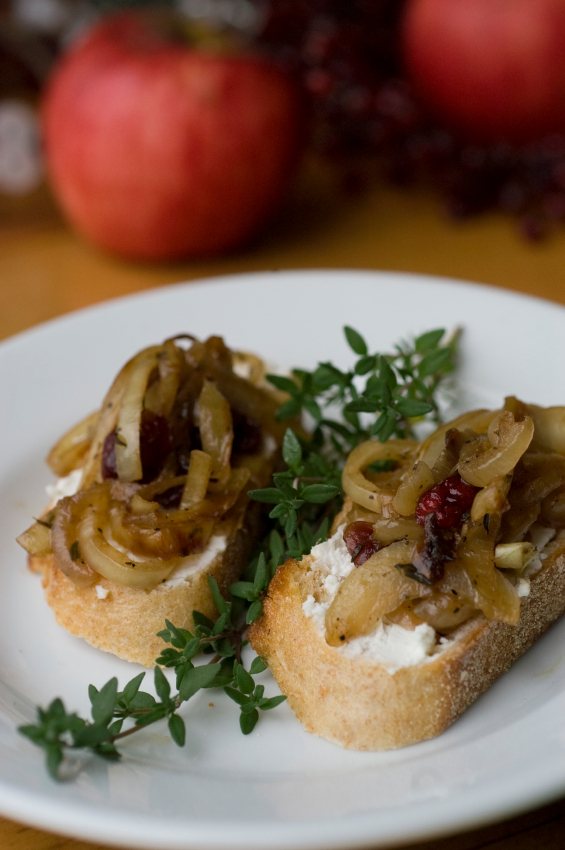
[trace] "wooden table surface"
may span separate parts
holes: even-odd
[[[107,299],[171,283],[222,274],[271,269],[314,268],[347,268],[401,270],[461,278],[532,294],[565,304],[565,230],[536,245],[521,242],[513,221],[493,214],[467,223],[452,224],[444,219],[439,201],[425,191],[406,192],[378,186],[357,198],[345,197],[337,191],[333,178],[317,164],[310,164],[278,217],[253,247],[220,258],[162,265],[128,263],[99,253],[70,232],[45,198],[30,203],[29,213],[0,208],[0,338],[4,338],[57,315]],[[487,846],[493,850],[561,850],[565,845],[565,797],[532,812],[470,832],[417,845],[426,850],[473,850]],[[42,832],[0,817],[0,850],[95,850],[95,845]]]

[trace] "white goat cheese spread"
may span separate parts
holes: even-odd
[[[444,641],[437,645],[435,630],[427,624],[421,624],[412,631],[403,628],[396,624],[385,624],[381,623],[372,634],[353,639],[341,647],[336,647],[336,651],[350,657],[363,658],[381,663],[391,675],[401,668],[412,666],[430,659],[443,651],[452,642]],[[305,614],[313,619],[321,633],[325,633],[325,614],[343,581],[355,567],[343,539],[344,526],[340,526],[330,539],[313,547],[311,554],[316,563],[314,567],[324,575],[322,583],[325,598],[323,602],[317,602],[311,594],[302,605]]]
[[[169,589],[179,584],[189,578],[193,573],[198,572],[206,568],[218,555],[226,550],[227,544],[227,536],[218,534],[212,536],[206,548],[203,552],[190,555],[183,559],[180,565],[173,571],[169,577],[156,588]]]
[[[180,563],[167,578],[155,587],[153,591],[168,590],[177,586],[184,581],[189,580],[192,575],[203,570],[210,565],[217,555],[224,552],[227,546],[227,537],[221,534],[211,536],[206,548],[201,552],[192,554],[183,558]],[[138,556],[127,551],[110,536],[108,536],[108,542],[118,550],[125,553],[132,559],[143,561]]]
[[[82,469],[80,468],[73,471],[68,475],[57,480],[54,484],[46,486],[46,493],[51,502],[55,504],[63,498],[73,496],[79,491],[82,479]]]

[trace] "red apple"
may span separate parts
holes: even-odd
[[[152,25],[144,14],[130,11],[101,20],[62,57],[45,92],[42,112],[45,155],[52,188],[71,224],[96,245],[129,258],[156,260],[210,254],[235,247],[252,236],[277,204],[291,180],[298,161],[304,135],[302,102],[293,84],[284,73],[254,54],[209,52],[189,46]]]
[[[553,132],[565,132],[565,0],[408,0],[402,25],[402,51],[408,73],[417,89],[433,109],[449,123],[470,137],[488,141],[507,140],[513,142],[525,142]]]

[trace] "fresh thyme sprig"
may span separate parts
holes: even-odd
[[[400,343],[392,354],[371,354],[363,337],[355,329],[345,326],[344,333],[349,346],[358,357],[352,369],[346,373],[328,362],[319,363],[313,372],[295,368],[293,378],[268,374],[267,379],[278,389],[287,393],[289,398],[278,410],[278,419],[285,420],[306,413],[314,420],[315,426],[310,441],[300,440],[289,428],[284,437],[282,453],[287,470],[273,474],[273,486],[248,492],[251,498],[274,506],[268,515],[282,530],[281,544],[286,557],[299,558],[326,536],[330,521],[339,509],[341,471],[349,453],[359,443],[372,438],[384,442],[393,436],[404,438],[413,436],[413,422],[427,417],[435,422],[439,421],[437,390],[443,379],[455,369],[457,334],[446,341],[444,329],[436,329],[423,334],[412,343]],[[324,414],[336,407],[342,408],[339,420]]]
[[[283,459],[289,469],[273,474],[273,482],[275,486],[258,490],[249,491],[248,495],[255,500],[276,506],[270,512],[269,517],[278,520],[283,527],[286,540],[290,542],[295,535],[305,532],[304,524],[299,531],[298,525],[300,515],[306,520],[305,509],[313,505],[323,505],[337,497],[340,492],[339,472],[335,464],[329,462],[312,447],[308,447],[307,455],[303,458],[303,448],[299,440],[292,430],[288,429],[285,434],[282,447]]]
[[[412,343],[400,343],[392,354],[371,354],[364,338],[355,330],[346,326],[344,330],[347,342],[357,358],[351,370],[344,372],[328,362],[321,362],[312,373],[301,369],[292,370],[294,378],[268,374],[268,379],[275,387],[288,393],[291,398],[279,408],[278,419],[285,420],[307,411],[325,435],[330,438],[338,454],[346,453],[361,441],[376,437],[383,443],[392,436],[407,437],[412,436],[412,421],[431,414],[433,421],[439,421],[439,411],[436,395],[439,384],[455,367],[456,335],[444,342],[445,330],[439,329],[422,334]],[[324,411],[337,405],[341,407],[342,419],[324,418]],[[358,414],[373,414],[373,419],[364,422]],[[364,386],[359,387],[360,379],[364,379]]]
[[[246,627],[262,613],[262,601],[275,568],[261,552],[253,581],[236,583],[231,590],[230,601],[224,599],[214,578],[207,577],[219,614],[215,623],[199,612],[193,612],[194,634],[167,621],[165,629],[157,634],[168,644],[156,661],[154,684],[157,700],[152,694],[139,690],[146,673],[137,674],[120,692],[115,676],[99,690],[91,684],[88,691],[91,707],[91,719],[85,719],[74,713],[68,713],[61,699],[54,699],[47,709],[37,708],[37,723],[19,727],[19,732],[45,751],[47,771],[58,780],[65,751],[86,750],[107,760],[118,760],[121,755],[116,745],[123,739],[160,720],[167,720],[170,736],[178,746],[183,746],[186,739],[186,722],[177,710],[201,689],[220,688],[240,706],[240,729],[245,734],[250,734],[259,719],[259,712],[273,709],[287,698],[281,695],[268,698],[264,696],[264,685],[256,684],[253,677],[266,670],[267,664],[259,657],[253,660],[248,671],[240,660]],[[161,667],[175,669],[177,694],[171,694],[171,686]],[[201,651],[215,654],[207,664],[194,666],[193,659]],[[241,600],[252,596],[253,600],[245,618],[240,623],[243,607]]]

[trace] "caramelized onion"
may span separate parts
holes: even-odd
[[[520,400],[514,396],[506,396],[503,409],[512,413],[517,421],[521,421],[526,416],[531,416],[530,406]]]
[[[490,483],[484,488],[479,491],[475,497],[471,510],[471,521],[476,522],[482,520],[485,515],[493,513],[501,514],[510,507],[507,497],[512,481],[512,473],[507,474],[494,477]]]
[[[163,356],[159,357],[158,368],[158,379],[148,387],[144,401],[144,408],[168,418],[172,410],[179,386],[182,371],[186,366],[184,352],[171,340],[167,340],[163,346]]]
[[[435,479],[432,471],[426,463],[422,461],[417,461],[413,468],[404,477],[392,501],[393,508],[402,516],[409,516],[414,513],[419,497],[435,484]]]
[[[376,440],[362,443],[351,452],[347,460],[342,477],[342,485],[345,492],[356,503],[374,512],[382,512],[383,505],[392,503],[395,494],[392,489],[381,487],[367,479],[363,472],[370,464],[378,460],[393,460],[406,464],[412,456],[417,443],[412,440],[390,440],[384,444]]]
[[[467,602],[452,594],[436,593],[428,598],[418,600],[414,603],[414,614],[434,628],[438,633],[443,634],[447,633],[463,623],[477,613],[477,609]]]
[[[96,582],[99,577],[95,569],[87,562],[78,542],[78,532],[77,525],[79,520],[90,501],[93,491],[81,491],[76,496],[63,498],[58,504],[55,518],[51,530],[51,542],[54,556],[61,571],[79,587],[89,586]]]
[[[458,466],[458,471],[465,481],[477,487],[486,487],[498,476],[505,475],[512,471],[528,447],[532,439],[534,431],[534,423],[530,417],[525,417],[521,422],[516,422],[512,413],[505,411],[500,411],[489,425],[488,434],[491,447],[485,450],[481,447],[470,457],[465,457],[460,460]]]
[[[104,442],[109,433],[113,431],[116,426],[123,397],[131,375],[140,359],[148,351],[160,351],[162,346],[154,346],[135,355],[119,372],[105,397],[101,407],[88,454],[84,465],[81,485],[85,490],[94,482],[100,480],[100,464]]]
[[[167,578],[179,564],[181,559],[177,557],[169,559],[156,558],[140,559],[129,553],[119,551],[107,541],[104,532],[98,525],[97,511],[93,508],[88,508],[77,527],[78,541],[81,553],[90,566],[107,579],[121,585],[140,588],[151,588]]]
[[[556,528],[561,528],[565,527],[565,487],[561,487],[548,495],[542,502],[540,516],[540,521],[549,526]]]
[[[154,481],[136,488],[136,492],[145,500],[149,502],[156,500],[158,496],[173,488],[180,487],[184,487],[186,482],[186,475],[182,475],[160,478]],[[119,498],[119,494],[115,494]]]
[[[44,557],[52,553],[50,526],[41,521],[35,521],[30,527],[16,538],[16,542],[32,557]]]
[[[423,618],[417,615],[414,610],[414,605],[417,604],[417,600],[406,600],[399,605],[395,610],[386,614],[385,620],[387,624],[395,624],[400,626],[408,631],[412,631],[426,621]]]
[[[155,501],[148,501],[142,498],[138,493],[134,493],[129,504],[130,509],[133,515],[141,516],[145,516],[150,513],[153,512],[159,508],[159,503]]]
[[[411,517],[400,517],[396,518],[380,516],[374,518],[372,538],[386,544],[403,539],[415,541],[422,535],[422,527]]]
[[[497,412],[480,409],[466,413],[439,427],[423,441],[419,449],[417,457],[432,468],[437,461],[446,444],[445,442],[447,433],[452,429],[462,430],[471,429],[476,433],[485,432]]]
[[[555,452],[529,452],[522,458],[515,475],[515,483],[512,489],[512,506],[526,506],[539,504],[553,491],[565,484],[565,457]]]
[[[233,366],[236,374],[255,385],[260,385],[264,380],[266,372],[263,360],[256,355],[249,352],[238,351],[232,353]]]
[[[538,447],[565,455],[565,406],[556,406],[544,408],[534,405],[527,405],[535,427],[534,444]]]
[[[452,475],[456,469],[461,449],[468,433],[461,431],[456,428],[450,428],[445,435],[445,446],[440,453],[432,468],[432,471],[435,479],[434,483]]]
[[[186,509],[196,504],[204,499],[206,494],[212,469],[213,460],[211,456],[205,452],[197,450],[193,450],[190,455],[190,463],[185,486],[182,495],[180,505],[181,510]]]
[[[456,550],[454,561],[446,565],[444,578],[436,587],[448,595],[453,592],[484,613],[487,618],[514,625],[519,621],[520,601],[512,584],[495,566],[494,546],[498,529],[496,522],[490,522],[488,532],[483,523],[468,523],[463,526],[461,541]]]
[[[200,436],[203,450],[212,458],[212,474],[221,485],[226,482],[230,473],[230,461],[233,438],[233,426],[230,406],[213,381],[205,380],[198,401],[198,415]]]
[[[222,488],[218,488],[217,492],[212,492],[211,485],[205,499],[193,505],[187,509],[177,509],[166,514],[166,523],[184,523],[195,522],[200,518],[207,519],[221,517],[235,505],[243,488],[249,479],[249,471],[245,468],[239,468],[231,471],[229,480]],[[146,500],[156,499],[161,494],[174,487],[185,486],[186,476],[175,476],[140,487],[137,492]]]
[[[380,550],[360,566],[355,568],[344,580],[326,613],[326,641],[333,646],[338,646],[343,642],[359,636],[370,634],[376,627],[384,615],[394,610],[406,599],[416,598],[429,592],[428,588],[417,581],[406,576],[404,572],[395,565],[410,562],[413,545],[405,542],[397,542]]]
[[[99,411],[77,425],[58,442],[48,457],[54,472],[62,476],[74,469],[82,468],[81,492],[58,503],[52,530],[37,522],[19,540],[35,557],[49,553],[51,546],[62,572],[80,586],[92,584],[102,575],[118,584],[151,589],[188,556],[205,548],[216,524],[245,499],[244,489],[254,474],[257,486],[264,486],[268,466],[262,429],[281,441],[287,426],[274,421],[281,395],[237,377],[232,370],[232,354],[218,336],[201,343],[194,340],[188,351],[171,339],[138,352],[118,373]],[[231,405],[242,420],[251,419],[256,433],[253,449],[240,449],[232,470],[233,428]],[[246,356],[256,382],[263,382],[264,368],[258,357]],[[111,446],[112,474],[102,479],[104,446]],[[158,453],[158,462],[148,471]],[[188,467],[188,474],[177,475]]]
[[[110,507],[105,527],[108,531],[112,541],[117,543],[120,548],[139,558],[153,557],[165,559],[183,556],[196,551],[203,551],[211,534],[213,520],[195,516],[188,521],[180,522],[171,521],[163,510],[158,510],[142,515],[131,515],[123,503],[117,503]],[[98,521],[105,522],[105,518],[101,516]]]
[[[140,480],[143,476],[140,448],[140,435],[144,398],[150,375],[157,365],[163,352],[162,347],[145,349],[138,357],[124,392],[117,423],[115,442],[117,477],[122,481],[131,482]]]
[[[54,474],[60,477],[64,477],[74,470],[78,468],[89,449],[99,413],[98,410],[84,419],[67,432],[50,451],[46,459],[47,463]]]
[[[240,377],[224,364],[208,356],[204,356],[200,362],[201,366],[216,384],[218,389],[227,400],[230,406],[242,414],[258,422],[266,433],[270,434],[281,444],[289,422],[279,422],[276,418],[276,413],[281,403],[281,398],[279,393],[255,385]],[[295,432],[303,436],[308,436],[298,420],[292,420],[292,427]],[[193,352],[191,348],[189,355]]]
[[[501,533],[501,537],[504,541],[509,542],[521,541],[528,532],[531,527],[538,519],[541,509],[541,505],[536,505],[511,507],[509,511],[504,514],[503,519]]]

